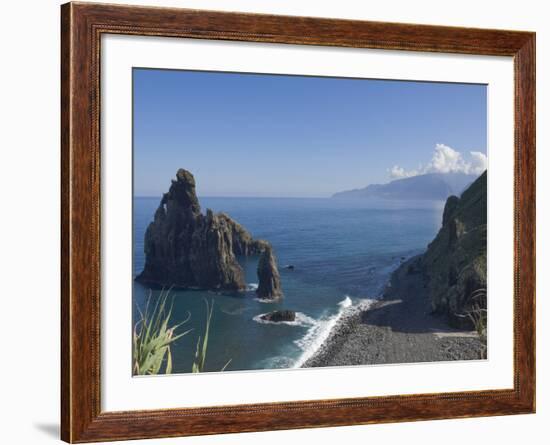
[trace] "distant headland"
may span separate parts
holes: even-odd
[[[469,185],[473,183],[477,176],[463,173],[428,173],[425,174],[394,180],[386,184],[372,184],[363,188],[339,192],[334,194],[332,198],[376,198],[400,200],[438,200],[445,201],[449,196],[456,195],[460,195]]]

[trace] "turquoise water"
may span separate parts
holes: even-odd
[[[312,353],[344,307],[379,295],[391,273],[404,258],[422,252],[440,228],[443,202],[407,202],[362,200],[291,198],[201,198],[202,210],[224,211],[250,231],[254,237],[268,240],[273,246],[279,263],[284,299],[276,303],[262,302],[255,298],[254,287],[257,283],[256,268],[257,258],[240,258],[251,290],[238,294],[219,294],[214,292],[191,290],[173,290],[174,304],[173,323],[191,316],[184,328],[194,330],[176,342],[173,348],[173,373],[190,372],[198,336],[203,334],[206,314],[204,298],[215,303],[206,364],[207,371],[219,371],[230,358],[229,370],[244,370],[294,367]],[[144,233],[161,198],[136,198],[134,203],[134,276],[142,270],[144,262],[143,243]],[[290,309],[299,313],[295,324],[268,324],[257,321],[258,315],[277,309]],[[137,306],[142,308],[150,289],[134,281],[134,318]],[[295,270],[283,269],[286,264],[294,264]],[[154,296],[160,290],[152,290]]]

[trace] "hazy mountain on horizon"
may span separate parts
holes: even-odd
[[[336,193],[331,197],[336,198],[377,198],[403,200],[445,200],[452,195],[459,195],[479,176],[462,173],[429,173],[410,177],[394,180],[386,184],[372,184],[360,189],[355,189]]]

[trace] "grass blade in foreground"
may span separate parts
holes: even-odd
[[[151,313],[150,311],[152,295],[150,291],[146,307],[145,313],[140,312],[140,319],[136,324],[134,328],[133,339],[133,371],[134,375],[153,375],[161,373],[169,375],[172,371],[172,356],[170,348],[171,344],[183,336],[190,332],[190,330],[177,334],[176,331],[180,326],[189,320],[189,317],[181,323],[170,327],[168,326],[172,312],[172,304],[167,311],[167,302],[169,295],[169,291],[162,290]]]

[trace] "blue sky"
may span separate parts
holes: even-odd
[[[476,173],[484,169],[486,150],[486,87],[482,85],[267,75],[166,70],[133,69],[134,102],[134,191],[137,196],[158,196],[167,190],[178,168],[184,168],[196,175],[198,196],[325,197],[339,191],[387,182],[395,178],[435,171],[462,171]]]

